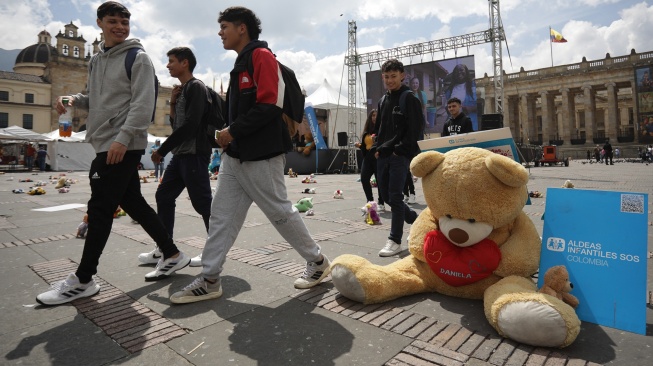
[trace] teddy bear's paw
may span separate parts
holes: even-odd
[[[346,254],[338,257],[332,262],[331,269],[332,282],[338,291],[344,296],[350,299],[360,302],[365,302],[366,298],[365,294],[365,290],[357,275],[360,270],[372,264],[364,258],[353,255]]]
[[[504,336],[516,341],[534,346],[553,347],[566,347],[575,340],[580,330],[580,322],[572,308],[560,301],[549,301],[554,298],[533,292],[532,294],[520,294],[519,299],[508,300],[501,305],[500,309],[493,309],[497,317],[497,330]]]
[[[363,302],[365,301],[365,291],[356,276],[353,270],[343,265],[337,264],[331,268],[332,281],[339,292],[344,296],[352,300]]]

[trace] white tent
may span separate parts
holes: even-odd
[[[28,129],[27,129],[15,125],[0,129],[0,138],[3,139],[15,140],[34,141],[49,141],[50,139],[44,135],[40,134]]]
[[[91,144],[85,142],[86,135],[86,131],[74,133],[69,137],[60,137],[58,129],[46,134],[51,141],[48,142],[48,154],[50,158],[49,164],[54,171],[89,171],[92,160],[95,158],[96,153]],[[144,169],[153,169],[154,166],[151,160],[150,149],[151,145],[158,139],[165,142],[165,137],[157,137],[148,133],[147,139],[148,145],[145,150],[145,154],[141,158]]]
[[[332,148],[337,148],[337,136],[339,132],[343,132],[348,133],[349,129],[349,116],[348,99],[333,88],[325,79],[318,89],[305,99],[307,105],[310,104],[316,109],[325,109],[327,113],[329,140],[328,145]],[[360,136],[364,124],[367,117],[366,113],[366,109],[360,108],[356,108],[354,114],[356,136]]]
[[[56,129],[56,130],[43,134],[45,136],[49,138],[49,139],[70,142],[81,142],[85,141],[86,131],[78,132],[73,132],[71,136],[69,137],[61,137],[59,134],[59,129]]]

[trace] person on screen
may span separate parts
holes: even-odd
[[[450,115],[447,121],[445,122],[441,136],[444,137],[465,133],[474,132],[472,122],[470,118],[466,116],[462,110],[461,101],[455,97],[451,97],[447,103],[447,109]]]

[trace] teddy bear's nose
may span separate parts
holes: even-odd
[[[573,287],[573,283],[570,283],[570,288],[573,289],[574,285]]]
[[[448,234],[450,235],[448,235],[450,239],[451,240],[456,243],[462,243],[466,242],[469,238],[469,236],[466,231],[463,230],[458,228],[453,228],[455,229],[450,230]]]

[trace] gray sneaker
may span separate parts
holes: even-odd
[[[201,276],[196,278],[193,282],[185,287],[180,291],[176,292],[170,296],[170,300],[172,303],[179,304],[196,302],[206,300],[213,299],[221,297],[222,293],[221,283],[219,279],[213,284],[207,281]]]
[[[379,256],[383,257],[387,257],[395,255],[400,252],[402,251],[401,244],[398,244],[393,241],[394,240],[388,239],[383,249],[379,252]]]
[[[322,264],[318,265],[317,263],[313,262],[307,262],[305,271],[303,273],[294,283],[294,287],[298,289],[305,289],[310,288],[316,285],[322,281],[330,272],[329,270],[330,264],[329,260],[324,254]]]

